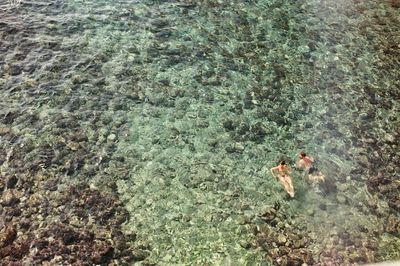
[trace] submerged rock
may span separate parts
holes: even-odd
[[[6,184],[6,185],[8,189],[12,189],[15,188],[16,185],[18,181],[17,177],[14,175],[12,175],[7,179]]]
[[[337,202],[341,204],[345,204],[347,201],[347,199],[345,195],[343,194],[337,194],[336,197]]]
[[[17,198],[13,189],[8,189],[10,190],[7,190],[3,193],[2,200],[3,205],[8,206],[12,206],[18,203],[19,203],[20,200]]]
[[[400,0],[390,0],[390,5],[395,8],[400,8]]]
[[[0,232],[0,248],[2,248],[11,244],[15,240],[17,236],[17,232],[14,227],[13,225],[6,225]]]
[[[251,243],[245,240],[240,240],[239,242],[240,246],[244,248],[245,249],[247,249],[251,247]]]
[[[284,245],[287,241],[287,239],[285,235],[281,234],[279,234],[277,238],[277,243],[280,245]]]

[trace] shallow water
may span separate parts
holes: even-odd
[[[115,192],[130,215],[122,230],[127,235],[137,235],[129,243],[146,255],[134,258],[138,264],[230,265],[285,264],[292,259],[285,250],[294,247],[282,238],[268,245],[262,240],[266,235],[262,228],[267,227],[289,239],[306,239],[308,243],[300,246],[312,256],[312,264],[347,263],[362,263],[400,259],[399,224],[399,168],[400,14],[395,1],[210,1],[36,1],[11,4],[2,2],[0,11],[1,159],[1,170],[4,181],[11,175],[31,176],[33,184],[40,173],[60,181],[58,193],[66,193],[60,187],[82,182],[90,185],[92,190]],[[268,172],[281,158],[294,165],[298,153],[303,150],[317,158],[317,165],[327,178],[326,184],[313,188],[297,170],[292,173],[297,197],[289,201],[282,188]],[[265,219],[265,211],[270,207],[279,213],[273,223]],[[9,217],[5,206],[3,213],[5,221],[14,221],[18,228],[18,217]],[[30,199],[26,186],[16,187],[17,192]],[[47,224],[59,215],[50,210]],[[50,202],[55,192],[47,194]],[[114,262],[120,261],[114,253]]]

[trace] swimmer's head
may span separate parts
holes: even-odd
[[[301,159],[302,158],[306,157],[306,153],[305,152],[301,152],[300,155]]]
[[[283,165],[281,166],[286,165],[286,163],[283,159],[280,163],[280,165]]]

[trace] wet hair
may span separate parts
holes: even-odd
[[[306,157],[306,153],[304,152],[302,152],[300,153],[301,157]]]
[[[280,163],[280,165],[286,165],[285,159],[284,161],[283,159]]]

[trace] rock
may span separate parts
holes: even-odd
[[[248,241],[244,240],[240,240],[239,242],[240,246],[246,249],[250,248],[251,246],[251,245]]]
[[[307,211],[307,215],[312,216],[314,215],[315,211],[314,209],[308,209]]]
[[[286,236],[282,234],[279,234],[277,238],[277,243],[280,245],[284,245],[287,241]]]
[[[244,216],[239,216],[237,220],[236,221],[237,224],[242,225],[246,224],[246,221]]]
[[[249,135],[249,139],[257,143],[262,143],[267,133],[265,128],[263,124],[259,122],[254,124],[251,127],[251,134]]]
[[[1,178],[0,181],[0,193],[3,192],[3,191],[5,187],[5,183]]]
[[[132,252],[134,260],[137,261],[143,261],[147,257],[149,256],[149,252],[145,250],[137,249]]]
[[[305,249],[297,249],[299,250],[295,250],[289,254],[288,253],[287,265],[311,265],[313,264],[312,253]]]
[[[396,235],[400,235],[400,220],[394,215],[390,215],[388,219],[387,218],[386,227],[386,232]]]
[[[238,142],[236,142],[233,147],[235,151],[235,152],[239,152],[239,153],[243,152],[245,148],[244,145]]]
[[[19,223],[19,224],[22,229],[28,229],[30,227],[31,223],[29,219],[27,218],[22,218]]]
[[[4,194],[3,195],[2,199],[3,205],[8,206],[12,206],[18,203],[19,203],[19,199],[16,197],[13,189],[9,190],[6,190]]]
[[[92,259],[95,264],[103,264],[107,265],[109,261],[113,258],[114,250],[114,249],[111,245],[107,244],[103,244],[102,246],[97,248],[92,256]]]
[[[22,73],[22,67],[20,65],[14,64],[9,66],[9,70],[8,71],[10,75],[14,76],[18,75]]]
[[[304,238],[299,240],[294,241],[294,248],[296,248],[296,249],[304,247],[306,243],[306,241]]]
[[[346,183],[341,183],[343,184],[337,184],[337,189],[342,192],[343,192],[349,189],[350,185]]]
[[[347,201],[346,197],[342,194],[337,194],[336,199],[339,204],[345,204]]]
[[[266,221],[272,220],[276,217],[277,213],[277,212],[273,207],[267,206],[263,208],[261,212],[261,217],[262,215],[263,219],[268,220]]]
[[[385,134],[383,139],[387,142],[390,143],[394,143],[395,141],[395,137],[392,135],[388,133]]]
[[[7,180],[6,183],[7,188],[10,189],[15,188],[16,184],[17,184],[18,180],[15,175],[10,176]]]
[[[11,217],[15,217],[20,216],[22,212],[20,208],[8,208],[6,212],[5,211],[5,215]]]
[[[390,0],[390,3],[393,8],[400,8],[400,0]]]
[[[223,122],[223,127],[228,131],[230,131],[235,130],[236,126],[235,122],[232,120],[230,119],[228,119]]]
[[[260,232],[258,233],[262,234],[266,236],[269,236],[271,232],[270,228],[269,226],[265,224],[262,224],[256,227],[257,231],[255,232]]]
[[[107,140],[113,142],[111,141],[115,141],[116,137],[116,135],[112,133],[113,134],[110,134],[107,138]]]
[[[33,194],[29,197],[28,202],[27,202],[29,206],[35,207],[40,205],[43,202],[44,198],[40,193],[35,193]]]
[[[2,248],[11,244],[15,240],[17,236],[17,232],[14,228],[14,227],[10,225],[6,225],[0,232],[0,248]]]

